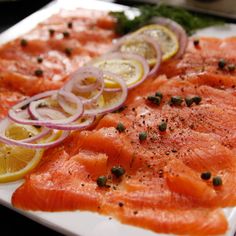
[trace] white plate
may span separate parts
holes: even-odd
[[[132,235],[139,236],[157,236],[156,233],[140,228],[122,224],[117,221],[106,216],[104,216],[94,213],[77,211],[73,212],[57,212],[53,213],[45,212],[38,212],[24,211],[13,208],[11,204],[11,198],[12,194],[15,190],[23,181],[13,182],[15,183],[0,184],[0,204],[10,208],[26,216],[39,223],[49,227],[57,231],[67,235],[94,236],[105,236],[109,235],[116,236],[128,236]],[[129,11],[127,7],[111,3],[92,0],[80,1],[82,0],[57,0],[48,5],[48,6],[28,17],[0,35],[0,44],[8,41],[20,36],[36,26],[40,22],[62,9],[73,9],[76,7],[80,7],[89,9],[108,10],[128,10],[130,15],[135,14],[133,10]],[[214,27],[208,28],[197,32],[197,35],[202,36],[210,36],[223,37],[236,36],[236,25],[231,24],[226,26]],[[233,236],[236,231],[236,208],[228,208],[224,210],[230,226],[226,236]],[[158,234],[160,236],[166,234]]]

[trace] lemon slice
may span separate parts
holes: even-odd
[[[43,153],[42,149],[33,150],[35,149],[29,149],[24,147],[7,145],[0,142],[0,183],[8,182],[17,180],[21,178],[36,166],[39,162]],[[34,135],[38,134],[39,130],[32,126],[25,125],[11,124],[7,129],[5,133],[7,137],[17,140],[20,140],[28,138]]]
[[[88,110],[96,108],[103,108],[105,105],[105,100],[103,95],[102,95],[97,99],[98,100],[88,104],[86,104],[84,106],[86,110]],[[79,118],[78,123],[81,122],[81,118],[80,120]],[[83,117],[82,118],[83,120]]]
[[[12,124],[7,128],[5,132],[6,136],[11,138],[12,139],[17,140],[21,140],[27,138],[29,138],[38,134],[39,132],[39,130],[33,126],[29,125],[24,125],[13,123],[15,124]]]
[[[152,38],[157,40],[160,45],[163,55],[162,57],[163,61],[167,60],[176,54],[179,48],[179,44],[178,39],[174,32],[173,32],[169,29],[167,27],[160,25],[155,24],[151,25],[145,26],[135,32],[134,35],[146,35],[152,37]]]
[[[112,59],[104,59],[97,60],[93,65],[96,67],[105,71],[111,72],[117,74],[122,77],[125,81],[128,87],[129,87],[134,84],[135,84],[142,79],[144,75],[144,71],[142,63],[137,60],[127,59],[120,59],[116,58]],[[106,76],[105,81],[105,86],[108,88],[115,88],[120,87],[113,80]]]
[[[145,58],[148,62],[149,66],[152,66],[156,64],[157,52],[156,48],[153,45],[153,44],[146,39],[142,37],[130,37],[122,41],[119,49],[121,52],[132,53],[137,54]]]

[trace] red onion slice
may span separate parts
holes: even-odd
[[[10,110],[19,111],[26,109],[31,102],[36,100],[48,97],[57,95],[58,90],[53,90],[51,91],[47,91],[36,95],[25,99],[25,100],[22,101],[13,106]]]
[[[51,120],[59,120],[66,119],[67,117],[65,113],[54,108],[42,107],[43,108],[39,107],[41,108],[37,108],[38,115],[40,116],[40,120],[44,120],[44,121],[48,119]],[[37,101],[40,103],[42,100]],[[31,112],[30,111],[31,116],[33,116]]]
[[[46,148],[52,147],[58,144],[62,141],[68,136],[70,132],[68,131],[64,131],[59,138],[54,141],[50,142],[47,143],[47,141],[51,140],[58,135],[54,133],[49,137],[42,143],[29,143],[29,139],[18,140],[14,140],[5,136],[5,131],[7,127],[10,123],[10,122],[7,118],[1,121],[0,140],[0,141],[8,145],[12,145],[19,146],[27,148],[35,149]],[[35,139],[31,139],[30,141],[36,141]],[[42,138],[41,136],[40,138]],[[38,139],[39,141],[39,138]]]
[[[188,42],[188,37],[185,30],[184,31],[183,27],[176,22],[168,18],[160,17],[153,17],[150,22],[151,23],[155,23],[161,25],[162,25],[168,28],[175,33],[178,39],[179,43],[179,49],[174,58],[178,58],[182,56],[185,52]]]
[[[37,111],[38,104],[39,105],[42,101],[41,97],[42,98],[49,97],[47,96],[54,95],[51,97],[57,99],[57,95],[58,91],[51,91],[43,93],[42,93],[32,97],[16,105],[10,109],[8,114],[10,119],[16,122],[17,123],[31,125],[37,125],[44,126],[52,124],[63,124],[72,122],[78,119],[83,113],[83,105],[81,101],[78,97],[73,94],[69,92],[63,91],[62,94],[70,100],[72,101],[73,100],[76,105],[76,113],[64,119],[45,119],[45,117],[40,116],[40,115]],[[32,117],[36,120],[34,120],[27,118],[21,116],[22,107],[26,105],[29,105],[29,112]]]
[[[83,113],[83,105],[80,99],[72,93],[61,90],[60,93],[67,98],[72,101],[76,104],[76,113],[69,117],[64,116],[66,117],[61,119],[53,119],[53,117],[50,117],[50,119],[45,119],[45,117],[41,116],[41,115],[37,108],[41,103],[42,101],[40,100],[34,101],[30,103],[29,107],[29,111],[30,113],[34,118],[43,122],[42,124],[48,125],[53,124],[66,124],[74,121],[81,117]],[[53,116],[53,111],[55,112],[53,109],[51,115],[49,116]]]
[[[118,108],[122,106],[126,99],[128,94],[128,90],[127,86],[125,82],[122,78],[117,75],[117,76],[112,77],[113,80],[118,84],[119,84],[120,88],[120,95],[118,99],[113,103],[107,106],[99,107],[91,109],[85,109],[84,114],[85,115],[98,115],[103,114],[107,112],[111,112],[118,109]],[[117,93],[117,91],[113,91],[116,93]],[[103,72],[106,73],[110,73],[108,72]]]
[[[74,102],[74,105],[77,99],[74,98],[78,98],[80,100],[80,104],[82,102],[80,98],[77,96],[76,96],[71,92],[65,91],[62,89],[58,91],[58,95],[57,97],[59,105],[61,106],[63,110],[69,114],[73,115],[77,113],[78,112],[78,108],[76,105],[76,108],[71,106]],[[82,110],[81,114],[82,116],[82,112],[83,112]],[[69,94],[70,96],[67,95]]]
[[[90,92],[98,87],[99,83],[101,83],[102,79],[102,71],[97,68],[90,66],[85,66],[80,68],[72,74],[69,76],[70,80],[64,85],[63,89],[70,92],[74,89],[75,89],[79,92]],[[84,80],[88,78],[94,78],[96,79],[95,83],[89,84],[88,85],[84,84],[83,83]]]
[[[30,103],[39,99],[40,99],[52,96],[56,96],[58,91],[57,90],[53,90],[51,91],[47,91],[36,95],[26,99],[18,103],[11,108],[8,113],[9,118],[13,121],[20,124],[33,125],[37,125],[41,126],[44,124],[40,121],[36,120],[32,120],[31,121],[30,116],[26,109],[27,109]],[[22,112],[25,111],[27,112]]]
[[[87,104],[95,101],[99,98],[103,91],[104,87],[103,72],[99,69],[95,67],[90,66],[86,66],[81,68],[80,68],[70,76],[70,81],[61,89],[63,90],[76,93],[80,93],[95,92],[95,90],[99,90],[92,97],[88,98],[82,97],[84,96],[77,96],[82,100],[83,104]],[[95,83],[87,85],[83,85],[82,81],[88,78],[94,78],[96,79]],[[64,101],[63,100],[59,100],[60,105],[64,106],[66,105]]]
[[[143,74],[142,78],[135,83],[131,85],[128,86],[128,89],[131,89],[137,86],[143,82],[148,76],[149,72],[149,66],[147,62],[143,57],[136,54],[127,53],[113,52],[115,53],[110,53],[99,57],[99,58],[93,60],[88,64],[95,66],[96,63],[102,60],[112,60],[116,59],[133,60],[138,61],[142,66]],[[140,69],[137,65],[134,70],[139,71]],[[112,71],[107,71],[110,72],[115,73]],[[122,76],[120,75],[119,75],[120,77]],[[123,81],[125,82],[124,79]]]
[[[155,74],[159,68],[162,60],[162,54],[160,46],[157,41],[150,37],[145,35],[128,35],[130,36],[125,36],[116,42],[112,51],[119,51],[125,53],[129,53],[131,52],[122,51],[122,45],[123,45],[128,42],[132,42],[133,39],[134,43],[136,41],[144,42],[144,41],[151,45],[154,50],[155,50],[156,58],[155,57],[156,62],[155,64],[150,71],[148,75],[149,76],[151,76]],[[144,56],[144,55],[139,54],[138,52],[133,51],[130,53],[135,54],[136,54],[143,57],[147,60]]]
[[[49,128],[51,128],[59,130],[82,130],[92,125],[96,118],[96,116],[94,115],[85,115],[80,118],[81,119],[83,119],[84,116],[85,120],[78,123],[78,121],[76,121],[72,123],[68,124],[57,124],[46,126]]]

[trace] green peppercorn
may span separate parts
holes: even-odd
[[[172,96],[170,102],[173,106],[174,105],[180,106],[182,104],[183,100],[184,99],[180,96]]]
[[[163,98],[163,94],[160,92],[156,92],[155,95],[156,97],[160,97],[161,100]]]
[[[206,172],[201,173],[201,178],[204,180],[209,180],[211,177],[211,172],[208,171]]]
[[[70,36],[70,33],[66,31],[64,33],[63,31],[63,35],[66,39],[67,38]]]
[[[20,43],[22,47],[24,47],[28,45],[28,41],[25,39],[21,39]]]
[[[214,186],[221,186],[222,185],[222,181],[221,177],[217,176],[213,178],[212,182]]]
[[[65,50],[64,51],[67,56],[71,56],[73,49],[71,48],[65,48]]]
[[[226,63],[224,59],[220,59],[218,63],[218,67],[221,69],[225,69],[224,68],[226,64]]]
[[[163,132],[166,131],[167,127],[167,122],[162,121],[158,126],[159,131]]]
[[[193,42],[194,46],[199,46],[200,40],[197,38],[195,38]]]
[[[152,103],[156,105],[160,105],[161,99],[160,97],[156,96],[149,96],[147,97],[148,101],[150,101]]]
[[[117,125],[116,129],[120,132],[124,132],[125,131],[125,127],[120,121]]]
[[[236,71],[235,70],[235,65],[233,64],[229,64],[228,67],[227,67],[230,72]]]
[[[37,71],[36,69],[34,73],[36,77],[37,75],[39,77],[43,75],[43,71],[41,69],[37,69]]]
[[[113,174],[118,178],[125,174],[125,169],[123,167],[119,166],[113,166],[111,169],[111,173]]]
[[[142,141],[146,140],[147,138],[147,133],[145,132],[140,132],[139,135],[139,140]]]
[[[202,99],[200,96],[195,96],[192,98],[194,103],[197,105],[199,105]]]
[[[193,98],[191,97],[186,97],[185,100],[186,105],[189,107],[194,103]]]
[[[71,29],[73,27],[73,23],[72,22],[68,22],[67,27]]]
[[[56,30],[52,29],[47,30],[49,31],[50,36],[53,36],[55,32],[55,31]]]
[[[37,60],[38,63],[42,63],[43,62],[43,58],[42,57],[38,57]]]
[[[105,187],[107,182],[107,177],[105,176],[99,176],[96,181],[98,186],[101,187]]]

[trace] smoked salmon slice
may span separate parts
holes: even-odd
[[[0,47],[0,77],[3,82],[9,86],[22,93],[30,96],[48,90],[58,89],[64,84],[70,74],[92,58],[106,52],[110,49],[112,41],[116,36],[114,32],[114,20],[103,12],[98,11],[84,10],[78,9],[76,12],[64,11],[59,15],[53,16],[45,22],[41,24],[30,32],[22,37],[12,41]]]
[[[207,38],[201,37],[200,41],[199,46],[194,46],[194,38],[190,39],[187,50],[183,57],[183,58],[168,61],[161,66],[160,74],[165,73],[168,77],[172,77],[177,75],[194,74],[207,74],[216,78],[220,76],[227,80],[227,77],[236,77],[236,70],[232,71],[229,71],[226,65],[223,70],[219,68],[218,63],[220,59],[224,59],[227,64],[236,64],[235,52],[236,54],[236,37],[226,38],[227,39]]]
[[[6,116],[10,107],[14,105],[18,102],[23,100],[24,98],[25,100],[25,96],[19,92],[17,92],[9,88],[5,88],[2,84],[1,86],[1,81],[0,84],[0,120]]]
[[[80,209],[85,210],[97,211],[103,214],[110,214],[124,222],[150,229],[156,232],[160,232],[180,234],[207,235],[224,233],[227,229],[227,221],[219,208],[236,205],[236,181],[235,136],[236,122],[235,97],[232,93],[220,88],[220,82],[212,87],[207,83],[198,84],[192,79],[184,79],[178,76],[170,79],[163,76],[146,81],[130,93],[126,103],[126,107],[121,113],[106,114],[92,131],[74,132],[65,142],[57,147],[47,151],[39,167],[31,174],[26,177],[26,181],[13,195],[12,202],[15,207],[25,209],[55,211]],[[188,96],[201,96],[201,104],[193,104],[188,107],[184,100],[180,106],[170,104],[171,96],[180,96],[184,99]],[[147,97],[158,91],[164,95],[160,106],[151,103]],[[111,168],[118,165],[125,169],[125,174],[120,178],[115,177],[111,172]],[[98,176],[107,176],[107,186],[99,187],[96,182]],[[214,186],[212,180],[216,176],[222,178],[223,186]],[[207,171],[211,172],[212,178],[208,180],[202,180],[201,174]],[[116,128],[119,121],[126,127],[125,132],[119,132]],[[162,122],[167,122],[167,128],[164,132],[159,130],[158,125]],[[139,132],[147,132],[147,139],[143,141],[139,140]],[[28,201],[29,197],[34,200]]]

